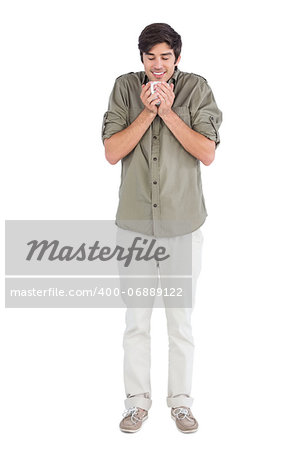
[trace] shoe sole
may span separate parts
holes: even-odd
[[[175,421],[175,423],[177,430],[179,430],[181,432],[186,434],[189,433],[197,432],[199,427],[196,428],[198,429],[189,430],[185,430],[185,431],[180,429],[177,425],[176,423],[176,418],[171,414],[172,419]]]
[[[133,433],[137,432],[141,430],[142,426],[141,427],[135,430],[126,429],[122,429],[124,428],[119,427],[122,432],[131,433]],[[144,423],[148,418],[148,414],[146,417],[142,419],[142,423]]]

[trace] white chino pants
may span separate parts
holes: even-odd
[[[169,345],[168,384],[167,406],[172,407],[186,406],[190,408],[194,400],[191,396],[194,349],[194,342],[192,332],[191,316],[195,305],[196,287],[201,268],[203,242],[204,238],[201,228],[191,233],[192,241],[192,298],[190,302],[191,307],[165,307]],[[124,381],[126,397],[125,402],[125,408],[138,407],[149,410],[152,404],[150,375],[151,353],[150,323],[153,307],[126,307],[126,326],[123,338],[124,360]],[[162,242],[166,239],[170,242],[178,243],[182,237],[178,236],[171,238],[160,238]],[[161,263],[155,261],[156,271]],[[127,232],[122,229],[121,233]],[[153,287],[157,287],[157,282]]]

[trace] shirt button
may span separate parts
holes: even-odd
[[[157,161],[157,157],[154,157],[153,160],[156,161]]]
[[[153,185],[154,183],[156,186],[157,182],[158,181],[153,181]]]
[[[157,207],[157,204],[153,204],[153,207]]]
[[[153,136],[153,139],[157,139],[157,136]]]

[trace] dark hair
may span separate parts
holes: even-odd
[[[141,60],[143,63],[143,53],[147,53],[151,48],[157,44],[162,43],[166,43],[173,49],[175,57],[175,62],[176,62],[181,52],[182,43],[180,35],[169,25],[165,23],[153,23],[144,28],[139,37],[138,46],[140,53]]]

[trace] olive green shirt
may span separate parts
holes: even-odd
[[[185,150],[161,118],[157,115],[135,148],[122,159],[121,183],[119,189],[119,204],[116,216],[116,225],[122,228],[158,237],[169,237],[191,233],[203,224],[207,215],[201,180],[200,161]],[[220,144],[219,129],[222,122],[222,112],[217,106],[213,93],[205,78],[199,75],[183,72],[176,68],[168,83],[173,82],[175,98],[172,109],[189,127],[217,143],[216,147]],[[102,141],[129,126],[143,110],[144,106],[140,98],[142,85],[149,81],[145,71],[127,73],[116,78],[109,100],[108,109],[104,114],[102,128]]]

